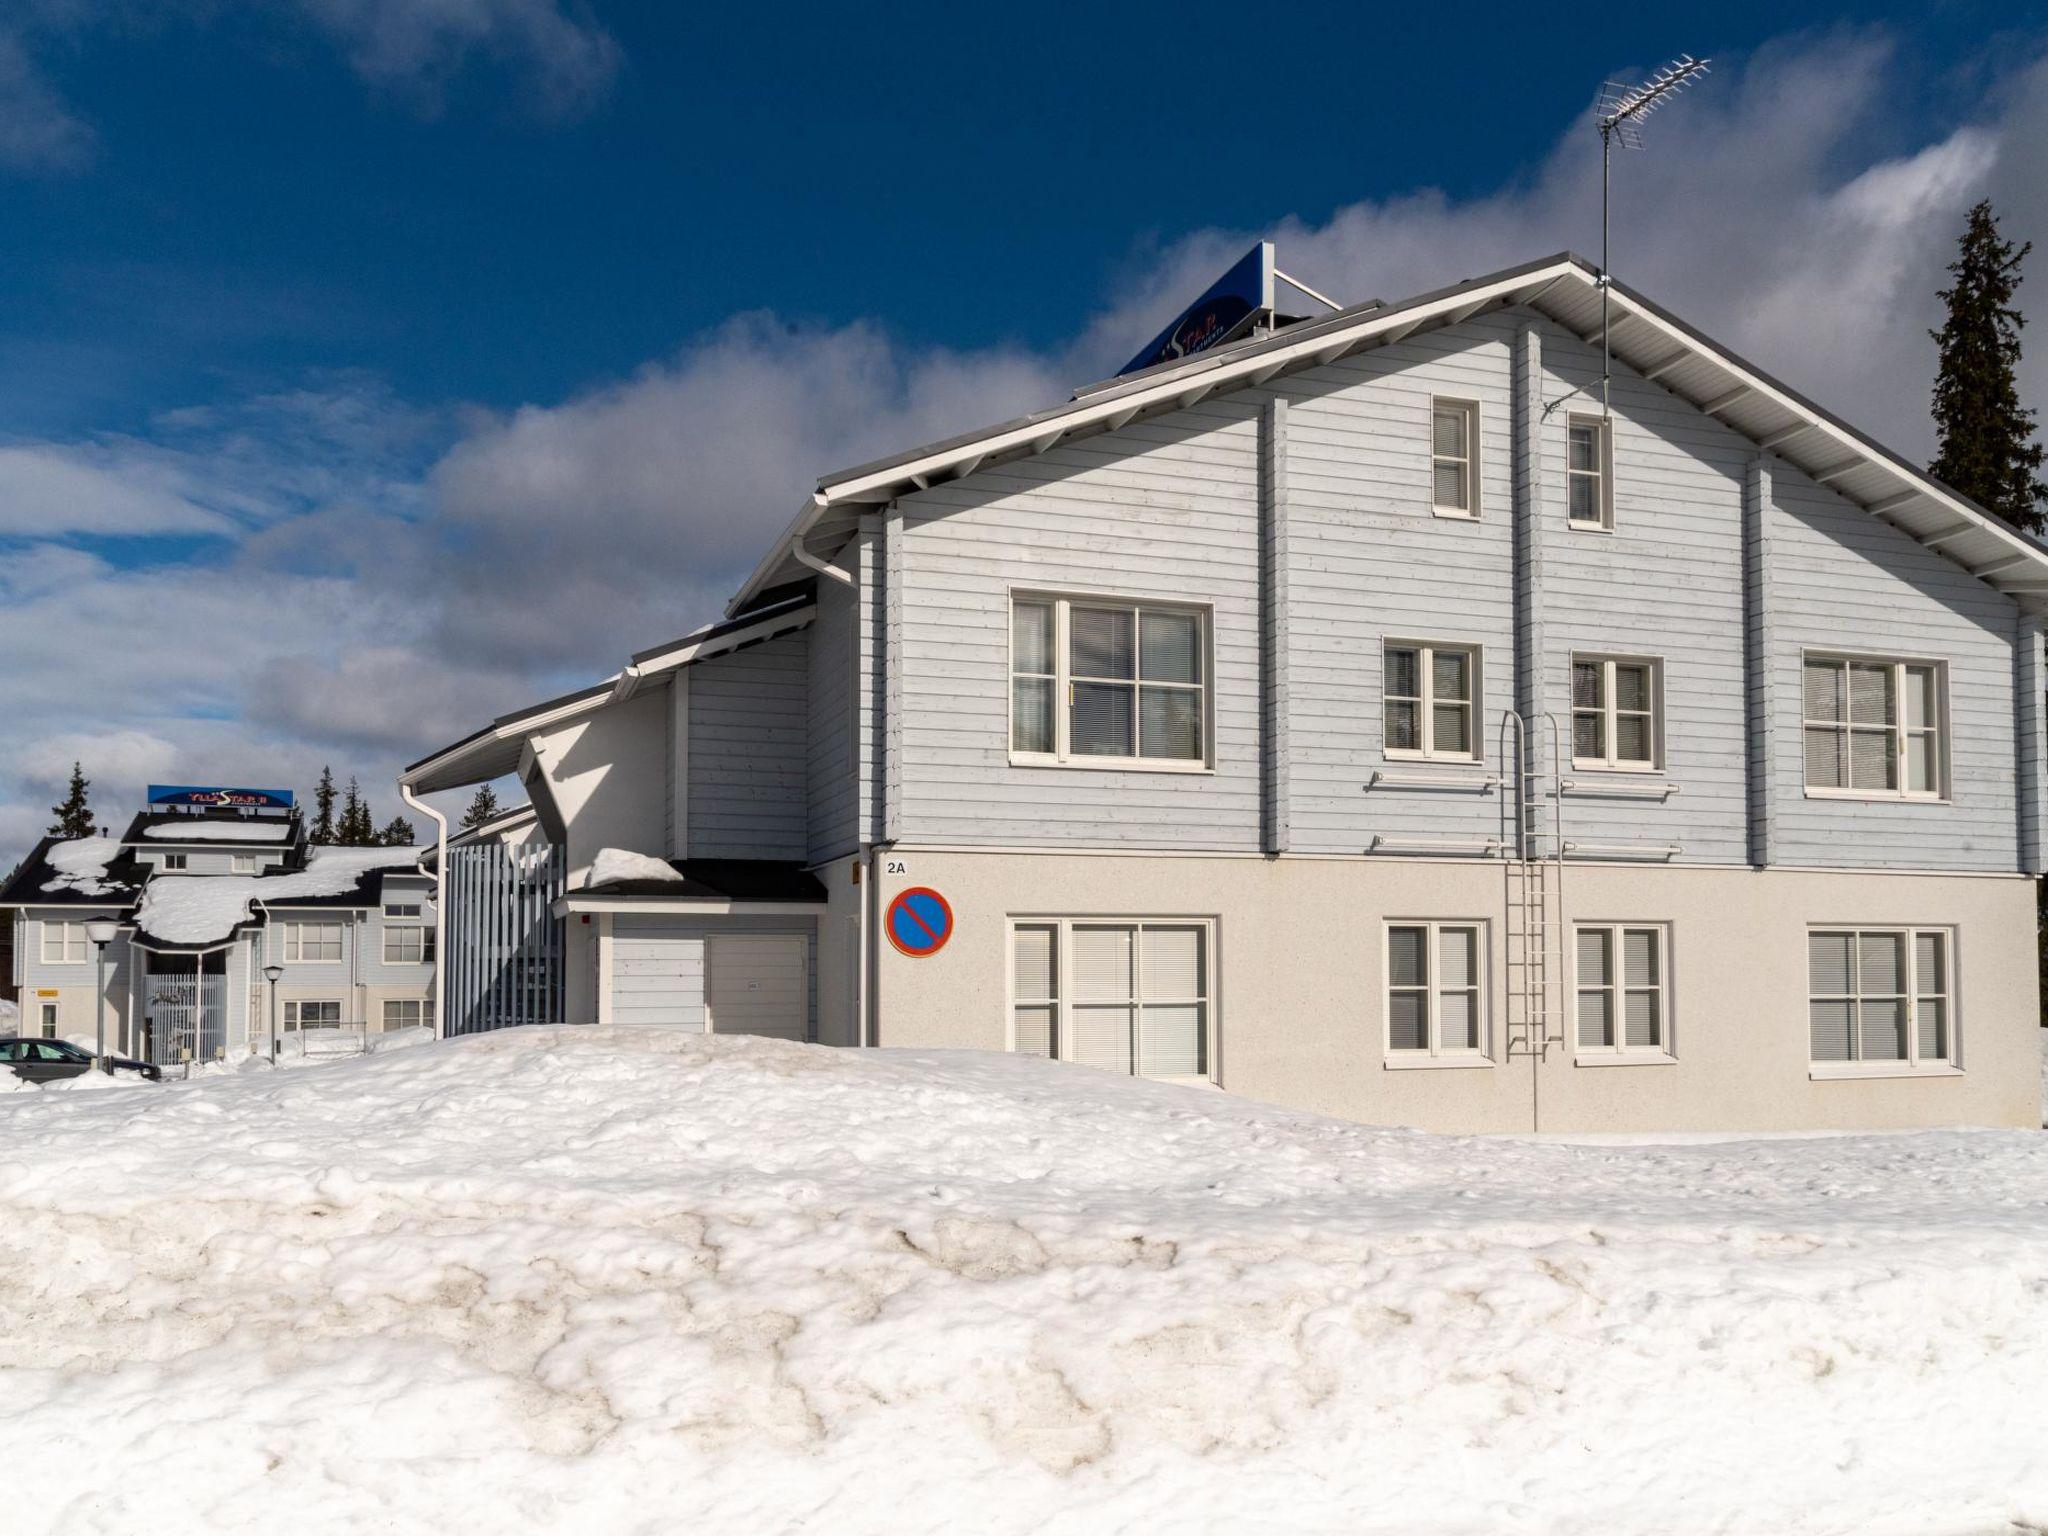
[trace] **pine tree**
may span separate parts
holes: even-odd
[[[2041,531],[2048,486],[2039,476],[2045,449],[2032,441],[2036,415],[2021,406],[2015,382],[2024,318],[2014,304],[2020,265],[2032,247],[2001,240],[1991,203],[1985,199],[1970,210],[1956,261],[1949,266],[1954,286],[1938,292],[1948,309],[1943,329],[1930,333],[1940,346],[1939,369],[1932,399],[1939,451],[1930,472],[2024,532]]]
[[[320,845],[333,844],[336,838],[335,807],[336,792],[331,767],[324,766],[315,794],[316,816],[311,835],[311,842]]]
[[[410,821],[402,816],[394,816],[378,835],[376,841],[383,846],[394,847],[413,847],[415,840],[415,829]]]
[[[499,805],[493,789],[489,782],[479,786],[471,803],[459,822],[459,830],[468,831],[484,824],[501,814]]]
[[[70,776],[67,796],[63,802],[51,809],[56,820],[47,830],[49,834],[66,838],[86,838],[96,835],[95,819],[88,803],[89,781],[83,776],[81,763],[75,762]]]
[[[375,832],[370,810],[360,791],[357,779],[352,775],[344,792],[341,815],[337,824],[335,840],[339,845],[353,847],[371,846],[374,842]]]

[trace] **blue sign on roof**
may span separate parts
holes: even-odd
[[[1204,351],[1240,335],[1251,318],[1274,307],[1274,248],[1270,242],[1259,242],[1119,371],[1119,376]]]
[[[153,809],[187,808],[274,809],[290,810],[294,803],[293,791],[286,789],[257,789],[204,786],[149,785],[147,791],[147,803]]]

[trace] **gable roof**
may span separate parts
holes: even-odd
[[[1528,307],[1593,345],[1601,341],[1601,282],[1597,266],[1567,252],[1392,304],[1363,304],[1089,389],[1058,406],[825,476],[785,533],[773,543],[727,610],[740,611],[764,588],[802,565],[793,548],[835,550],[856,529],[860,512],[1003,460],[1038,454],[1078,436],[1118,429],[1143,416],[1178,410],[1222,390],[1253,386],[1494,310]],[[1622,283],[1610,282],[1607,339],[1613,359],[1681,398],[2036,612],[2048,607],[2048,549]]]

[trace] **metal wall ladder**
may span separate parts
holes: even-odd
[[[1518,711],[1505,711],[1500,725],[1502,848],[1505,876],[1506,1058],[1531,1057],[1541,1061],[1552,1047],[1565,1044],[1567,961],[1563,922],[1562,731],[1555,713],[1540,716],[1549,736],[1549,772],[1540,761],[1540,740],[1532,742],[1530,728]]]

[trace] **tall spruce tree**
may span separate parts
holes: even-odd
[[[336,790],[330,765],[324,766],[315,793],[316,814],[310,841],[315,844],[325,845],[334,843],[336,838],[335,803]]]
[[[412,823],[401,815],[393,817],[377,835],[376,841],[384,847],[412,847],[415,841],[415,829]]]
[[[494,790],[488,782],[479,786],[470,805],[463,815],[459,824],[460,830],[467,831],[482,825],[498,816],[501,812]]]
[[[373,845],[375,838],[375,831],[369,807],[361,793],[357,779],[352,775],[343,794],[342,809],[337,825],[335,841],[342,846],[359,847]]]
[[[97,828],[88,801],[89,782],[82,773],[82,765],[75,761],[70,776],[67,795],[63,802],[51,808],[55,821],[47,830],[49,835],[71,838],[83,838],[95,836]]]
[[[2014,303],[2022,262],[2032,248],[2002,239],[1991,203],[1986,199],[1970,209],[1955,261],[1948,268],[1954,284],[1938,293],[1948,308],[1946,324],[1932,335],[1940,347],[1940,363],[1932,398],[1939,445],[1930,472],[2025,533],[2042,530],[2048,486],[2038,475],[2044,461],[2044,447],[2032,441],[2036,414],[2021,405],[2015,381],[2024,318]]]

